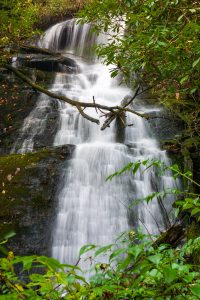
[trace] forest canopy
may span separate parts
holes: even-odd
[[[97,32],[105,31],[110,37],[108,44],[98,47],[98,54],[103,57],[106,64],[113,64],[117,67],[112,70],[112,76],[116,76],[119,72],[123,73],[128,81],[135,86],[140,85],[147,85],[153,88],[153,92],[164,105],[177,115],[187,124],[188,132],[188,136],[199,135],[200,127],[199,121],[200,109],[200,82],[199,78],[200,64],[200,45],[199,41],[200,23],[200,6],[198,1],[184,0],[179,1],[159,0],[93,0],[80,14],[81,19],[85,22],[92,22]],[[126,34],[120,35],[121,30]]]

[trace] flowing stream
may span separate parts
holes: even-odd
[[[110,244],[123,231],[139,226],[143,226],[144,230],[156,234],[170,223],[165,213],[170,211],[172,198],[168,197],[164,203],[165,207],[154,200],[148,206],[142,202],[134,206],[129,207],[133,200],[142,198],[163,188],[173,187],[173,180],[169,174],[158,178],[153,168],[145,172],[141,169],[133,176],[126,174],[115,178],[111,181],[106,181],[106,177],[120,169],[130,162],[154,158],[159,159],[169,164],[165,151],[161,151],[157,142],[153,137],[147,121],[133,114],[128,114],[126,122],[133,125],[122,129],[116,121],[110,127],[102,132],[99,126],[83,118],[77,110],[64,103],[58,102],[58,109],[60,117],[59,127],[54,139],[54,145],[75,144],[76,148],[72,160],[63,168],[58,189],[58,208],[53,240],[52,255],[63,262],[76,263],[79,249],[85,244],[96,244],[101,245]],[[75,60],[78,66],[76,72],[68,73],[57,73],[51,90],[63,94],[72,99],[88,102],[92,102],[94,97],[96,102],[110,106],[118,105],[124,97],[132,95],[132,91],[123,84],[119,84],[119,80],[110,78],[109,69],[93,56],[92,47],[97,42],[105,42],[103,36],[97,38],[91,31],[91,25],[77,25],[73,19],[55,25],[45,32],[38,45],[42,47],[61,52],[65,55]],[[45,116],[50,108],[49,104],[52,100],[45,96],[40,96],[36,106],[32,112],[25,120],[20,139],[24,139],[19,152],[25,152],[34,150],[34,137],[37,132],[43,133],[45,126]],[[96,118],[102,113],[88,107],[85,112]],[[25,140],[26,132],[29,131],[29,140]],[[145,107],[136,107],[145,112]]]

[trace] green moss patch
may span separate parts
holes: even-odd
[[[2,196],[14,196],[16,195],[15,191],[14,193],[15,186],[24,176],[27,168],[33,167],[42,159],[46,158],[48,155],[50,151],[46,150],[42,150],[34,153],[20,154],[15,154],[4,156],[0,156],[0,175],[1,189],[1,193],[0,200]],[[19,193],[23,192],[23,186],[22,189],[17,188],[16,192]]]
[[[51,154],[51,150],[45,150],[47,149],[36,152],[24,154],[15,154],[4,156],[0,156],[0,223],[14,223],[25,210],[26,208],[26,202],[31,201],[34,207],[39,203],[41,206],[41,197],[44,201],[42,195],[38,195],[33,196],[34,191],[31,190],[27,184],[24,184],[28,177],[37,178],[37,164],[43,159],[47,158]]]

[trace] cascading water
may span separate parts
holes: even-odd
[[[19,133],[19,136],[14,144],[12,148],[11,153],[25,153],[29,151],[33,151],[34,147],[34,138],[38,135],[42,135],[44,132],[46,126],[47,116],[48,114],[52,112],[51,103],[51,101],[48,96],[47,96],[43,94],[39,96],[39,98],[35,107],[25,120],[24,119],[23,125]]]
[[[77,110],[64,103],[58,102],[58,108],[60,115],[60,125],[54,140],[54,145],[75,144],[76,149],[70,164],[63,168],[58,195],[58,209],[53,241],[52,255],[63,262],[75,263],[81,246],[90,243],[102,245],[110,243],[122,232],[134,226],[143,225],[152,233],[158,233],[158,224],[161,231],[165,226],[167,221],[163,218],[163,211],[169,212],[172,199],[168,198],[165,207],[161,206],[154,200],[148,206],[142,203],[129,209],[128,207],[134,199],[140,199],[157,190],[174,186],[170,174],[157,178],[154,171],[144,172],[140,169],[132,178],[128,175],[116,177],[110,182],[106,182],[106,177],[133,161],[155,158],[169,163],[164,151],[160,150],[156,141],[151,135],[147,122],[132,113],[127,116],[127,123],[134,125],[121,130],[120,134],[116,123],[111,124],[110,128],[102,132],[98,126],[84,119]],[[62,51],[63,55],[71,53],[73,59],[75,56],[79,71],[72,74],[57,73],[51,90],[59,92],[72,99],[87,102],[93,102],[93,96],[96,102],[110,106],[117,105],[126,96],[131,94],[130,89],[118,83],[117,79],[111,79],[109,69],[99,61],[91,59],[87,60],[82,57],[90,57],[91,46],[98,40],[90,30],[91,25],[77,25],[73,19],[51,27],[45,34],[38,45],[56,51]],[[33,140],[23,144],[22,152],[32,150],[34,146]],[[97,112],[93,109],[89,108],[85,110],[89,115],[97,117]],[[48,104],[49,98],[41,98],[38,105]],[[37,111],[35,109],[30,116],[32,120],[37,117]],[[30,127],[24,123],[23,134]],[[34,130],[41,130],[39,121]],[[144,111],[145,107],[139,107]]]

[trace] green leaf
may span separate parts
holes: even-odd
[[[131,262],[132,261],[133,261],[132,255],[128,255],[123,262],[118,265],[118,271],[125,269]]]
[[[137,164],[136,162],[132,171],[133,176],[138,170],[141,164],[141,162],[137,162]]]
[[[185,15],[186,14],[182,14],[178,19],[179,22]]]
[[[35,259],[35,257],[33,256],[27,256],[25,257],[24,257],[22,262],[23,264],[23,270],[30,270],[31,267],[33,262]]]
[[[0,245],[0,252],[7,256],[8,255],[8,251],[5,246]]]
[[[0,295],[0,300],[15,300],[19,299],[18,296],[18,294],[12,293],[14,294],[4,295]]]
[[[200,213],[200,208],[194,208],[191,212],[191,214],[192,216],[198,213]]]
[[[118,70],[115,70],[111,72],[111,78],[113,78],[117,76],[118,74]]]
[[[87,283],[86,279],[82,276],[80,276],[76,274],[74,275],[76,279],[76,280],[83,281],[85,283]]]
[[[41,256],[37,258],[37,261],[43,264],[49,268],[49,269],[56,270],[64,267],[62,265],[58,260],[54,259],[56,258],[51,258],[43,256]]]
[[[111,244],[100,248],[95,252],[94,257],[96,257],[101,254],[111,249],[113,245],[114,244]]]
[[[195,87],[190,90],[190,94],[191,94],[195,93],[198,89],[199,88]]]
[[[168,44],[165,42],[161,41],[157,41],[157,44],[161,46],[166,46]]]
[[[157,253],[159,254],[153,255],[148,257],[148,261],[149,260],[155,264],[158,265],[160,262],[162,258],[162,254]]]
[[[123,249],[125,248],[121,249],[118,249],[113,252],[110,256],[109,259],[110,261],[114,259],[116,257],[120,255],[125,253],[126,251],[127,253],[127,249]]]
[[[74,275],[70,275],[72,276],[67,276],[66,281],[69,282],[67,283],[71,285],[72,284],[75,282],[76,278]]]
[[[196,9],[190,9],[188,10],[192,13],[196,13]]]
[[[182,84],[188,80],[189,79],[189,75],[184,76],[182,79],[181,77],[180,83]]]
[[[163,270],[164,279],[167,284],[169,284],[174,281],[174,279],[178,278],[177,277],[177,271],[176,269],[172,269],[167,267],[166,266]]]
[[[132,255],[135,259],[143,252],[143,245],[134,245],[134,246],[128,249],[128,253]]]
[[[194,68],[200,61],[200,56],[198,59],[193,62],[192,67]]]
[[[92,244],[87,244],[89,245],[85,245],[80,249],[79,253],[79,257],[80,256],[89,251],[95,248],[96,248],[96,246]]]
[[[194,295],[198,296],[199,298],[200,296],[200,285],[194,285],[194,286],[190,288],[190,289]]]
[[[15,232],[11,230],[12,231],[5,232],[7,233],[0,234],[0,241],[4,241],[9,239],[10,238],[11,238],[17,234]]]
[[[178,172],[180,172],[180,169],[178,165],[176,164],[175,164],[169,168],[172,170]]]
[[[144,198],[144,202],[145,201],[148,203],[156,197],[160,195],[160,193],[159,192],[155,192],[151,194]]]
[[[175,217],[179,217],[178,216],[180,212],[180,209],[178,208],[176,208],[175,211]]]

